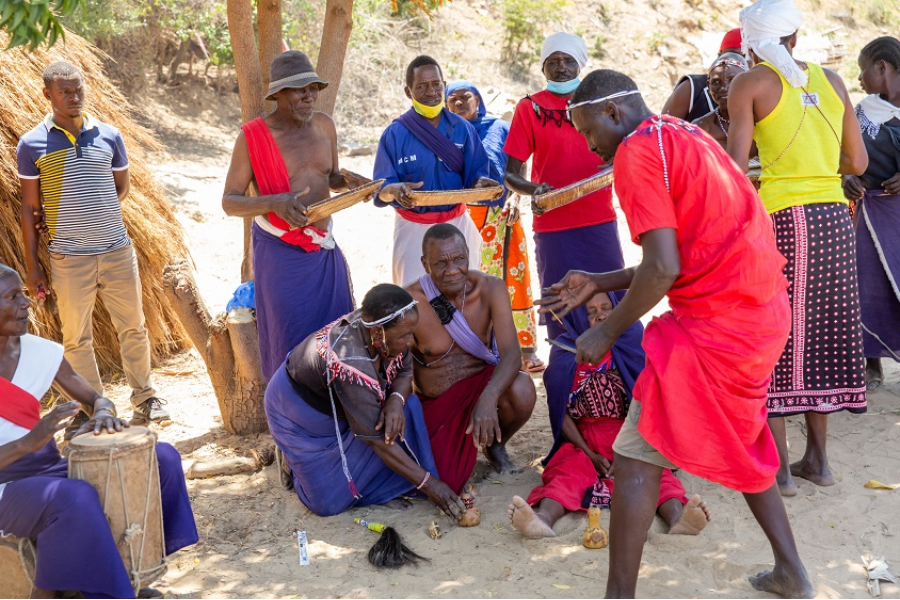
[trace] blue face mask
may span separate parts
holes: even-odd
[[[577,77],[571,80],[563,82],[549,81],[547,83],[547,90],[555,94],[562,95],[568,95],[575,91],[582,81]]]

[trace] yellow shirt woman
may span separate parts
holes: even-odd
[[[844,104],[819,65],[808,63],[809,83],[805,89],[792,87],[775,67],[766,62],[762,64],[777,73],[782,85],[781,98],[772,112],[756,124],[754,135],[762,168],[759,194],[768,212],[772,213],[794,206],[822,203],[847,203],[843,195],[839,171]]]

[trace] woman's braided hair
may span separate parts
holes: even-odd
[[[891,65],[896,71],[900,72],[900,40],[894,37],[888,36],[884,36],[875,39],[867,44],[861,51],[861,54],[867,58],[873,63],[883,61],[887,64]]]

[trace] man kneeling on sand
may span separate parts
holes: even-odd
[[[535,387],[530,377],[521,371],[520,350],[507,289],[504,280],[468,269],[468,248],[462,232],[451,224],[433,225],[425,234],[422,246],[422,263],[427,273],[407,288],[420,307],[413,352],[415,389],[421,401],[437,469],[442,480],[459,494],[473,472],[479,447],[498,472],[517,472],[507,454],[506,443],[530,418],[536,399]]]
[[[515,495],[508,511],[511,524],[527,538],[555,537],[553,524],[568,511],[586,510],[592,506],[609,508],[614,484],[613,443],[625,420],[634,383],[644,366],[646,356],[641,346],[643,327],[639,321],[629,327],[600,361],[594,364],[577,363],[574,351],[576,339],[567,332],[558,337],[551,350],[551,361],[544,375],[554,445],[544,461],[543,484],[533,489],[527,500]],[[697,535],[709,522],[709,511],[698,495],[688,500],[683,485],[670,469],[665,469],[662,474],[656,513],[668,524],[670,534]],[[615,294],[600,292],[585,304],[591,328],[605,321],[619,300]]]

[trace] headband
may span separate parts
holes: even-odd
[[[636,94],[640,94],[640,90],[632,90],[628,91],[621,91],[599,98],[580,102],[573,104],[568,104],[567,109],[570,111],[575,108],[598,103],[605,101]]]
[[[390,322],[399,317],[402,317],[405,313],[413,308],[417,305],[417,301],[413,299],[413,301],[401,308],[388,315],[374,321],[368,322],[361,319],[360,320],[364,326],[369,327],[377,326],[381,325],[382,326]]]
[[[714,63],[710,69],[710,71],[720,66],[734,66],[739,68],[744,71],[749,70],[746,64],[740,61],[734,59],[728,58],[722,58]]]

